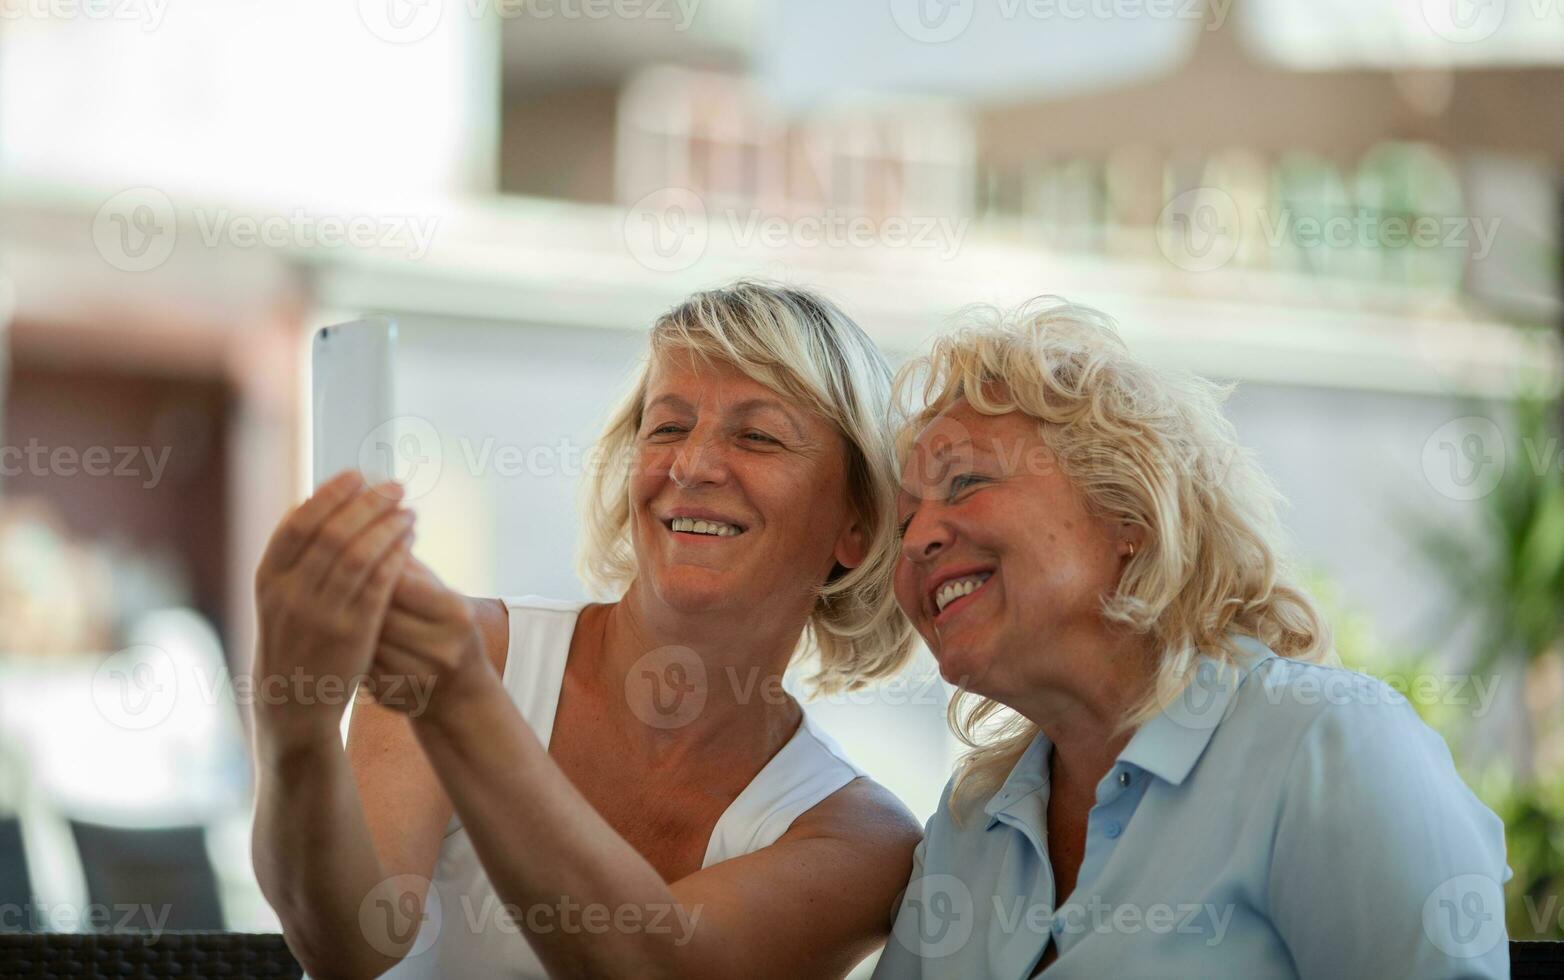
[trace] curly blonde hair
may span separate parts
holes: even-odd
[[[852,690],[898,671],[910,656],[913,633],[895,601],[890,578],[896,555],[894,439],[890,411],[890,370],[876,346],[852,319],[819,295],[800,288],[743,279],[724,288],[697,293],[660,317],[652,327],[648,349],[629,391],[610,417],[597,446],[598,461],[583,490],[585,538],[579,564],[582,577],[601,594],[621,594],[638,572],[630,535],[629,460],[640,428],[651,367],[657,357],[674,350],[736,368],[755,381],[833,424],[848,443],[848,499],[864,530],[867,546],[865,560],[852,570],[838,566],[818,588],[801,647],[818,658],[811,682],[818,693]]]
[[[904,460],[918,431],[960,398],[988,416],[1018,411],[1038,421],[1040,436],[1094,515],[1144,528],[1144,544],[1127,562],[1115,592],[1103,599],[1105,621],[1152,637],[1161,656],[1150,692],[1123,717],[1119,732],[1139,726],[1177,698],[1191,679],[1202,652],[1230,665],[1240,656],[1234,634],[1254,636],[1281,656],[1324,662],[1335,660],[1327,627],[1285,560],[1277,509],[1283,500],[1220,409],[1231,389],[1187,374],[1154,369],[1132,357],[1108,315],[1046,295],[1007,313],[984,306],[968,308],[956,330],[936,340],[930,352],[902,367],[893,395],[906,420],[898,435],[898,456]],[[952,800],[968,801],[993,793],[1039,731],[1036,725],[994,701],[960,690],[948,709],[952,729],[970,749],[959,768]]]

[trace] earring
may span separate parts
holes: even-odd
[[[1136,550],[1134,542],[1129,542],[1129,551],[1128,558],[1133,559]]]

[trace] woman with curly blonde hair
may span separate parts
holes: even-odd
[[[257,675],[369,673],[377,703],[356,708],[345,755],[337,735],[341,702],[267,701],[256,708],[259,784],[255,838],[256,872],[300,961],[315,975],[430,977],[840,977],[884,940],[919,832],[894,796],[865,777],[780,686],[784,670],[808,651],[823,689],[851,687],[896,670],[908,657],[912,634],[888,586],[896,551],[888,368],[863,331],[831,303],[802,289],[743,282],[690,297],[653,324],[646,360],[607,428],[587,494],[585,568],[609,601],[591,604],[540,599],[470,599],[450,591],[405,553],[411,521],[395,487],[368,488],[352,473],[332,481],[281,522],[257,574],[260,630]]]
[[[1325,625],[1285,561],[1276,513],[1279,496],[1220,411],[1222,389],[1191,376],[1156,370],[1134,358],[1103,314],[1045,296],[1007,315],[984,307],[903,370],[896,387],[910,419],[902,435],[901,554],[893,575],[896,597],[959,692],[951,720],[971,748],[932,817],[876,978],[1025,977],[1043,969],[1058,977],[1400,977],[1508,975],[1501,886],[1507,875],[1501,822],[1465,788],[1442,741],[1385,685],[1337,666]]]

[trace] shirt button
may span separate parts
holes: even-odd
[[[1128,771],[1121,771],[1118,777],[1118,781],[1121,787],[1127,787],[1131,781],[1131,777]]]
[[[1115,839],[1120,836],[1122,829],[1121,824],[1116,821],[1111,821],[1106,825],[1105,830],[1106,835],[1111,839]]]

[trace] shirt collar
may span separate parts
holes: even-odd
[[[1250,672],[1276,654],[1254,637],[1232,634],[1238,656],[1225,662],[1206,654],[1199,655],[1193,676],[1182,692],[1159,713],[1140,726],[1119,756],[1119,762],[1132,764],[1176,786],[1188,776],[1231,707],[1233,696]],[[996,793],[988,801],[984,810],[991,828],[999,815],[1047,784],[1051,741],[1039,730]]]
[[[1225,661],[1206,654],[1199,655],[1191,680],[1176,698],[1139,728],[1119,756],[1119,761],[1135,765],[1173,785],[1180,785],[1192,770],[1213,736],[1216,729],[1230,712],[1234,695],[1252,670],[1276,654],[1254,637],[1233,634],[1231,638],[1237,647],[1237,656]]]
[[[1039,730],[999,789],[987,802],[984,811],[989,818],[988,826],[992,826],[998,815],[1020,800],[1039,790],[1048,783],[1048,759],[1051,752],[1051,741]]]

